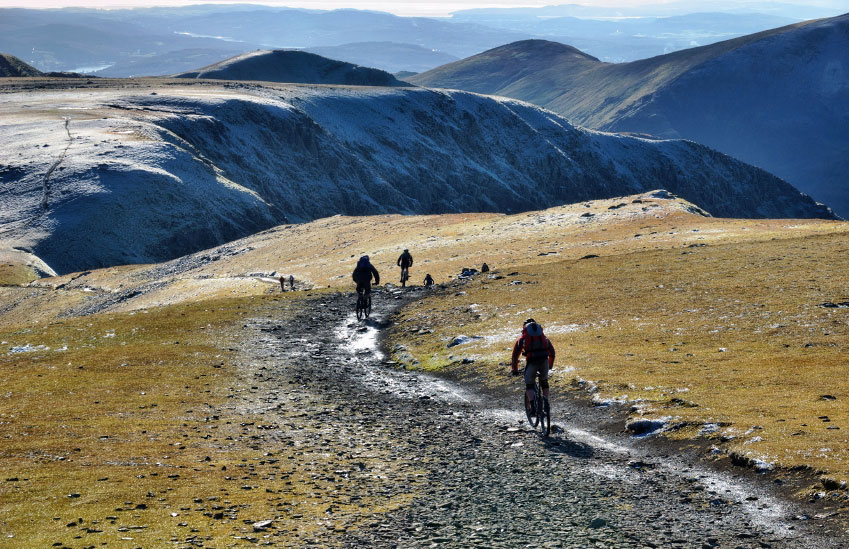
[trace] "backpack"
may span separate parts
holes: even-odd
[[[361,256],[353,273],[353,279],[359,284],[367,284],[371,282],[372,274],[372,266],[369,260]]]
[[[524,326],[524,355],[529,359],[536,359],[547,358],[549,353],[548,342],[540,325],[532,322]]]

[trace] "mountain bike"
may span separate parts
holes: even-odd
[[[542,393],[537,376],[534,380],[532,404],[532,408],[528,409],[525,402],[525,395],[523,392],[522,401],[522,405],[525,410],[528,421],[533,428],[538,431],[544,437],[548,436],[550,432],[550,409],[549,400]],[[532,415],[532,409],[537,413]]]
[[[401,270],[401,286],[405,288],[406,282],[409,278],[409,271],[407,267],[402,267]]]
[[[357,290],[356,315],[358,320],[369,317],[371,310],[371,294],[366,292],[365,289],[359,288]]]

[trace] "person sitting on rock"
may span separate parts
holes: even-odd
[[[429,273],[428,273],[424,279],[423,283],[425,287],[429,287],[433,285],[434,285],[434,280]]]
[[[533,394],[535,377],[539,374],[540,386],[544,396],[549,398],[549,384],[548,380],[549,370],[553,365],[555,357],[555,350],[551,342],[544,334],[541,326],[531,317],[523,323],[522,336],[515,342],[512,354],[511,367],[511,372],[514,376],[518,375],[518,357],[521,352],[526,358],[526,364],[524,376],[526,387],[526,407],[531,415],[536,414],[531,405]]]

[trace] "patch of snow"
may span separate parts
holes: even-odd
[[[13,346],[8,352],[8,354],[27,353],[32,352],[45,351],[50,349],[50,347],[44,345],[40,345],[34,346],[30,344],[26,344],[22,346]]]
[[[703,425],[698,433],[701,437],[709,434],[717,433],[720,427],[717,423],[711,423]]]
[[[634,438],[644,438],[663,432],[669,425],[671,418],[670,416],[651,419],[638,419],[632,420],[626,423],[626,430],[635,433],[631,436]]]
[[[447,346],[449,348],[470,343],[475,342],[473,341],[484,339],[479,336],[472,336],[460,335],[453,338]]]

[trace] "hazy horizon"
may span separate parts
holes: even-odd
[[[497,8],[538,7],[569,4],[576,4],[594,7],[648,8],[678,3],[670,0],[586,0],[578,2],[537,1],[533,0],[467,0],[456,2],[439,0],[396,2],[381,0],[358,1],[354,0],[204,0],[155,0],[151,3],[140,0],[31,0],[27,2],[20,0],[0,0],[0,8],[18,8],[41,9],[75,8],[114,9],[159,7],[173,7],[197,4],[258,4],[270,6],[323,10],[344,9],[342,8],[389,12],[401,16],[445,17],[456,11],[477,8]],[[745,9],[748,5],[766,3],[728,0],[721,2],[703,0],[691,3],[696,7],[691,11],[718,11],[732,8]],[[843,0],[799,0],[785,3],[801,6],[849,11]]]

